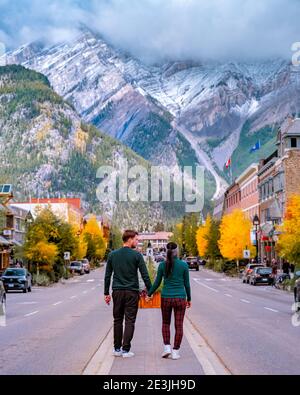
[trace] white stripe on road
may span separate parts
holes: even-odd
[[[63,303],[64,302],[60,301],[58,302],[53,304],[53,306],[57,306]]]
[[[92,290],[93,291],[97,288],[93,287]]]
[[[86,281],[89,283],[94,282],[96,281],[93,279],[91,279]]]
[[[70,297],[70,299],[74,299],[78,297],[77,296],[74,296]]]
[[[38,302],[20,302],[22,303],[17,303],[17,305],[31,305],[38,304]]]
[[[195,279],[193,280],[198,284],[203,286],[208,289],[212,290],[214,292],[219,293],[219,290],[213,289],[215,288],[210,287],[205,284],[201,282],[199,281],[201,280]]]
[[[88,292],[89,291],[86,291],[82,292],[82,294],[87,294]]]
[[[277,313],[279,313],[279,311],[271,308],[265,307],[263,308],[266,310],[271,311]]]
[[[228,294],[223,294],[226,296],[232,298],[232,295]]]
[[[37,314],[38,312],[39,314],[39,311],[36,311],[32,312],[28,314],[24,315],[24,317],[29,317]]]
[[[240,299],[240,301],[244,303],[251,304],[251,302],[245,299]]]

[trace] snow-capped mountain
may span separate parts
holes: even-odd
[[[258,138],[262,139],[262,145],[267,144],[272,135],[276,133],[275,128],[289,113],[300,113],[300,72],[292,67],[290,63],[281,59],[250,63],[186,62],[175,61],[151,66],[142,63],[128,54],[111,46],[100,37],[89,31],[85,31],[70,43],[65,43],[48,48],[36,43],[26,45],[7,55],[5,60],[9,63],[20,63],[29,68],[39,71],[47,76],[56,92],[72,103],[84,120],[93,123],[107,133],[125,143],[140,155],[156,164],[191,164],[195,162],[203,163],[214,179],[217,186],[216,197],[226,186],[223,172],[225,161],[242,148],[247,152],[247,144]],[[239,174],[253,157],[239,164],[237,160],[235,172]],[[239,144],[241,137],[244,144]]]

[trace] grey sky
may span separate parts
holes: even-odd
[[[276,56],[290,57],[292,43],[300,40],[300,0],[89,0],[0,0],[0,40],[10,47],[16,47],[23,43],[35,40],[44,40],[55,42],[72,39],[81,23],[92,27],[117,46],[129,51],[139,58],[150,61],[156,61],[166,57],[174,59],[201,59],[205,58],[222,59],[268,58]]]

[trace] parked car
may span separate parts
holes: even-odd
[[[199,260],[199,265],[204,266],[205,266],[207,262],[206,261],[205,259],[200,259],[199,257],[198,262]]]
[[[196,269],[194,270],[199,271],[199,261],[197,257],[188,257],[187,256],[186,261],[189,267],[189,269]]]
[[[260,283],[263,284],[272,285],[272,284],[274,280],[272,274],[272,268],[266,267],[258,267],[254,268],[249,277],[249,283],[255,286],[256,285]]]
[[[6,292],[11,291],[23,291],[23,293],[31,292],[32,286],[32,277],[28,270],[23,268],[10,268],[6,269],[1,278]]]
[[[248,283],[249,285],[250,277],[250,276],[255,268],[257,267],[264,268],[264,264],[250,263],[249,264],[248,263],[242,273],[242,282],[244,283]]]
[[[85,259],[81,260],[81,261],[83,265],[84,271],[87,274],[89,274],[91,270],[90,264],[88,259]]]
[[[0,279],[0,310],[1,312],[5,312],[6,300],[6,292],[2,281]]]
[[[70,263],[69,270],[74,273],[81,274],[79,275],[84,275],[85,273],[84,266],[82,262],[80,261],[74,261]]]
[[[156,255],[155,258],[154,258],[157,263],[159,263],[165,261],[165,257],[161,255]]]
[[[297,278],[295,284],[294,291],[295,303],[298,303],[298,309],[296,310],[300,311],[300,271],[297,271],[295,274]]]

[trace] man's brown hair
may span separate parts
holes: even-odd
[[[122,238],[124,243],[128,242],[129,239],[131,239],[135,238],[138,234],[138,232],[131,230],[126,230],[124,233]]]

